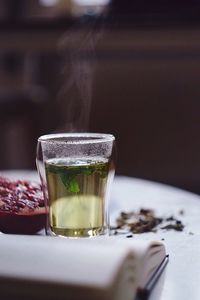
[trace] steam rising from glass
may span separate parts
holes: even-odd
[[[88,131],[89,124],[93,90],[93,84],[95,69],[95,63],[96,59],[95,52],[95,46],[102,34],[103,30],[103,22],[100,17],[89,17],[83,17],[80,21],[83,26],[78,25],[77,28],[74,27],[70,30],[60,39],[58,47],[63,59],[63,64],[61,67],[62,82],[61,87],[57,95],[57,105],[59,106],[61,114],[61,122],[55,132],[81,132]],[[104,8],[109,1],[89,1],[77,1],[72,1],[78,6],[82,6],[91,10],[95,7],[95,3],[99,7]]]

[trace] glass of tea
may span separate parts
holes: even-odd
[[[109,233],[108,199],[109,195],[109,188],[114,176],[114,165],[113,158],[115,138],[110,134],[82,133],[62,133],[60,134],[50,134],[39,137],[37,147],[37,156],[36,161],[38,172],[40,177],[44,195],[47,214],[46,234],[54,236],[75,237],[86,237],[97,236]]]

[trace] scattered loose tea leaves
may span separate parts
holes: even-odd
[[[168,230],[173,229],[177,231],[183,231],[184,227],[184,226],[180,220],[178,220],[174,223],[171,223],[162,227],[161,228],[161,229],[165,229]]]
[[[125,237],[127,238],[132,238],[133,236],[134,235],[130,234]]]
[[[179,212],[180,215],[184,215],[185,213],[185,212],[182,208]]]
[[[120,231],[123,229],[127,229],[131,233],[136,233],[153,232],[157,232],[158,229],[169,230],[183,231],[184,227],[183,223],[172,215],[168,217],[160,217],[156,216],[154,211],[151,209],[142,208],[137,212],[133,211],[129,212],[126,212],[122,211],[119,216],[116,220],[117,227],[115,229],[115,234],[117,234],[116,232]]]

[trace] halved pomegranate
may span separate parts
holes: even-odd
[[[45,209],[43,196],[41,188],[39,184],[23,180],[11,181],[3,177],[0,177],[0,232],[6,233],[21,234],[35,234],[43,228],[45,227],[46,217],[46,209]]]

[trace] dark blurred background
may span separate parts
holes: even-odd
[[[117,174],[143,178],[166,183],[200,193],[200,14],[200,1],[112,0],[0,0],[0,169],[35,169],[35,149],[38,136],[48,133],[78,131],[105,132],[113,133],[117,137],[118,154]]]

